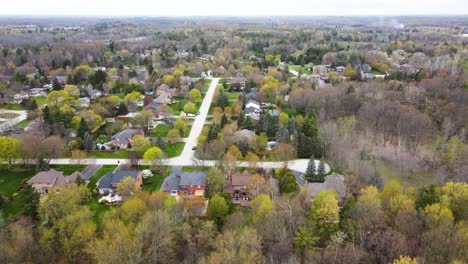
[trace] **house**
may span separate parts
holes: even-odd
[[[144,107],[144,110],[148,111],[148,110],[152,112],[155,116],[155,117],[159,117],[160,113],[159,108],[161,105],[162,104],[157,103],[154,101],[151,102],[147,105]]]
[[[234,134],[235,138],[235,143],[244,142],[250,142],[253,140],[255,140],[255,132],[247,129],[243,129],[238,131],[237,130]]]
[[[248,116],[255,120],[259,120],[261,109],[260,103],[256,102],[258,101],[251,100],[247,102],[245,107],[244,110],[245,116]]]
[[[32,185],[36,192],[42,194],[46,194],[53,188],[60,188],[75,182],[79,175],[82,179],[83,178],[80,172],[75,172],[69,176],[64,176],[62,172],[57,171],[53,169],[46,171],[42,171],[38,173],[31,178],[26,182],[31,185]]]
[[[158,96],[164,93],[168,93],[172,96],[176,96],[180,94],[180,90],[176,88],[172,88],[169,86],[165,84],[161,84],[156,90],[156,95]]]
[[[209,54],[203,54],[202,56],[201,54],[200,61],[203,63],[210,61],[213,61],[215,57],[213,55]]]
[[[141,172],[134,170],[117,170],[113,172],[109,172],[99,179],[97,183],[97,189],[100,195],[106,195],[107,193],[111,194],[115,194],[117,190],[117,184],[121,182],[124,178],[129,177],[133,178],[135,181],[136,188],[140,188],[143,182]]]
[[[29,96],[32,97],[43,97],[47,96],[47,88],[31,88],[29,91]]]
[[[246,82],[247,82],[247,78],[245,77],[233,77],[230,83],[232,84],[230,85],[240,85],[238,86],[242,89],[245,88]]]
[[[163,184],[162,182],[161,190],[168,193],[172,196],[183,195],[203,196],[206,188],[206,172],[181,172],[179,173],[173,173],[169,176],[165,178]]]
[[[370,73],[372,71],[372,67],[368,64],[361,64],[356,67],[356,71],[360,72],[358,71],[360,71],[364,73]]]
[[[336,69],[337,72],[340,73],[344,73],[345,69],[345,67],[343,66],[337,66]]]
[[[248,189],[248,185],[251,179],[251,175],[248,171],[241,172],[237,172],[231,175],[228,180],[227,184],[224,189],[224,192],[230,194],[233,204],[238,204],[242,206],[247,206],[248,203],[252,198],[249,193]]]
[[[121,79],[121,77],[117,75],[112,75],[107,78],[111,81],[117,81]]]
[[[14,97],[15,102],[20,103],[24,100],[29,98],[29,94],[26,92],[22,91],[20,92],[15,94]]]
[[[155,99],[154,100],[155,103],[160,104],[167,105],[172,103],[172,94],[168,92],[161,92],[158,97]]]
[[[257,95],[259,90],[259,88],[255,87],[250,89],[249,94],[248,92],[245,96],[245,98],[247,101],[251,100],[255,100],[257,99]]]
[[[321,76],[326,76],[328,72],[328,69],[326,65],[315,65],[317,66],[313,66],[313,74],[317,74]]]
[[[129,128],[124,130],[117,133],[111,137],[111,144],[117,148],[120,149],[127,149],[131,148],[133,143],[132,139],[134,135],[140,135],[144,136],[144,133],[142,129],[137,129]]]
[[[54,77],[49,77],[49,79],[54,80],[61,84],[61,85],[65,85],[67,82],[67,76],[63,76],[59,75]]]
[[[330,175],[325,177],[325,182],[321,183],[308,183],[307,185],[307,189],[313,201],[319,192],[326,190],[334,190],[335,192],[338,196],[339,202],[340,204],[344,201],[348,194],[348,189],[344,181],[344,176],[336,173],[334,173]]]
[[[81,108],[88,108],[90,104],[90,98],[88,97],[82,97],[84,98],[80,98],[78,101],[80,102],[78,103]]]
[[[270,151],[276,149],[278,146],[279,145],[278,142],[274,141],[271,141],[267,142],[267,145],[266,150]]]
[[[99,71],[106,72],[106,67],[102,67],[98,66],[99,67],[94,67],[93,70],[95,72]]]

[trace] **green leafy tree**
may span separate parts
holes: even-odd
[[[196,106],[195,104],[191,102],[186,102],[183,108],[183,109],[185,113],[190,113],[194,114],[196,110]]]
[[[14,160],[19,158],[20,156],[18,150],[18,149],[20,145],[20,141],[14,138],[8,137],[0,137],[0,160],[8,163],[8,165],[9,169]]]
[[[296,251],[300,257],[301,263],[305,263],[305,258],[308,251],[314,250],[316,249],[316,245],[319,239],[311,230],[305,227],[300,227],[297,231],[293,240],[293,241]]]
[[[319,193],[314,200],[310,211],[307,219],[313,228],[316,233],[320,238],[322,242],[327,241],[333,233],[334,233],[338,230],[339,218],[339,209],[337,197],[336,193],[332,190],[319,192]]]
[[[228,212],[228,206],[226,201],[223,197],[218,195],[214,195],[210,200],[207,211],[208,220],[209,219],[213,221],[220,227],[222,226],[227,216]]]
[[[294,193],[298,191],[299,191],[299,187],[296,181],[296,179],[293,173],[286,167],[283,167],[279,172],[278,178],[279,182],[280,192],[284,194],[290,193]]]
[[[189,98],[191,101],[196,103],[200,101],[202,96],[200,90],[196,89],[191,89],[189,93]]]

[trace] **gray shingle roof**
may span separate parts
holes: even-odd
[[[180,173],[173,173],[164,179],[164,181],[161,186],[161,190],[168,191],[175,190],[179,190],[180,186],[195,185],[205,185],[206,179],[206,173],[204,172],[182,172]]]
[[[136,180],[138,178],[139,172],[140,171],[132,170],[118,170],[114,172],[110,172],[104,175],[99,181],[98,185],[98,189],[111,189],[113,184],[114,185],[118,183],[121,182],[122,179],[129,176]]]

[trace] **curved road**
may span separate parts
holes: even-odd
[[[201,165],[206,166],[216,166],[218,161],[208,160],[197,160],[194,155],[195,151],[191,149],[197,145],[197,140],[201,133],[211,105],[216,88],[220,78],[212,78],[212,81],[202,103],[199,112],[194,121],[189,136],[185,141],[186,143],[180,156],[174,158],[162,160],[162,163],[169,166],[197,166]],[[307,159],[299,159],[286,162],[257,162],[256,167],[268,169],[281,168],[287,165],[289,169],[301,173],[305,173],[309,160]],[[116,165],[130,163],[130,160],[122,159],[88,159],[79,160],[83,164]],[[70,159],[53,159],[50,164],[72,164],[76,163],[76,160]],[[237,164],[238,167],[250,167],[250,162],[240,161]],[[325,163],[325,170],[327,174],[330,170],[330,166]],[[304,185],[303,181],[298,180],[299,184]],[[317,167],[319,161],[315,160]],[[141,159],[140,164],[145,164]]]

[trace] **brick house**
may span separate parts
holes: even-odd
[[[206,188],[206,172],[182,172],[180,173],[173,173],[169,176],[165,178],[161,186],[161,190],[168,193],[172,196],[183,195],[203,196]]]

